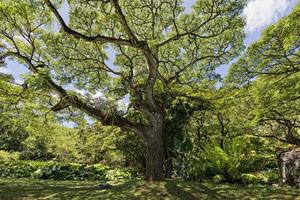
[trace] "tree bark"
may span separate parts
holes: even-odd
[[[157,132],[152,131],[150,132],[146,142],[147,142],[146,155],[146,170],[145,179],[148,181],[158,181],[163,180],[164,176],[163,175],[163,171],[164,151],[164,146],[163,141],[162,130]]]

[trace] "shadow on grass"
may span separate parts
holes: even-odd
[[[126,193],[121,191],[126,191],[130,186],[130,184],[124,184],[116,186],[111,189],[107,190],[98,190],[97,186],[99,182],[86,182],[64,181],[59,181],[59,182],[48,180],[47,181],[41,180],[30,180],[32,179],[25,180],[11,179],[13,180],[6,179],[6,181],[1,180],[0,189],[0,200],[9,199],[72,199],[127,199],[136,199],[130,192]]]
[[[221,200],[225,199],[234,200],[234,199],[239,200],[265,200],[300,200],[300,190],[293,188],[284,185],[279,187],[275,187],[264,185],[255,185],[249,186],[245,185],[225,184],[199,183],[191,182],[169,181],[166,186],[168,192],[175,196],[179,199],[204,199]]]
[[[166,183],[166,188],[171,195],[172,193],[172,196],[179,198],[177,199],[188,200],[207,199],[211,199],[216,200],[221,199],[219,200],[227,199],[231,199],[228,196],[221,194],[214,190],[202,184],[190,182],[179,182],[181,181],[176,182],[172,181],[168,181],[167,185]]]
[[[105,190],[98,190],[97,186],[100,182],[84,181],[58,181],[46,180],[24,179],[4,179],[0,178],[0,200],[27,199],[80,199],[95,199],[112,200],[116,199],[121,200],[133,200],[137,199],[146,200],[175,200],[180,199],[184,200],[205,199],[221,200],[226,199],[257,199],[300,200],[300,190],[284,186],[276,188],[269,186],[261,186],[257,185],[249,186],[226,184],[199,183],[168,180],[161,182],[150,183],[139,180],[132,180],[125,182],[120,182],[114,185],[111,189]]]
[[[199,199],[199,198],[195,196],[190,192],[187,192],[191,189],[187,188],[185,188],[187,191],[183,190],[185,189],[181,187],[176,184],[176,182],[174,182],[168,181],[166,185],[166,190],[167,188],[168,193],[175,197],[179,198],[177,199],[188,200],[194,200]]]

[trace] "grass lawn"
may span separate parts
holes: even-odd
[[[139,180],[133,180],[125,182],[113,183],[115,187],[105,190],[98,190],[97,188],[98,182],[84,181],[56,181],[48,180],[26,179],[14,179],[0,178],[0,200],[17,199],[76,199],[80,200],[93,199],[107,200],[111,199],[130,200],[138,199],[145,200],[154,200],[158,199],[169,200],[167,199],[173,200],[180,199],[184,200],[199,199],[211,199],[215,200],[232,199],[276,199],[280,200],[287,199],[293,200],[300,199],[300,190],[286,186],[277,187],[256,185],[250,186],[245,186],[225,184],[221,184],[217,185],[209,183],[200,183],[176,181],[169,180],[158,183],[149,183]]]

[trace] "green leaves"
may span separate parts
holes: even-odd
[[[0,161],[0,168],[1,170],[0,175],[1,177],[30,178],[46,179],[63,180],[106,180],[106,174],[108,171],[108,167],[100,164],[94,165],[73,164],[52,162],[46,162],[26,161],[22,161],[16,160],[18,161],[6,162]],[[109,176],[113,178],[113,175]]]
[[[227,82],[235,82],[235,84],[242,84],[248,81],[252,81],[254,77],[267,75],[284,77],[300,71],[299,64],[300,30],[299,15],[300,5],[299,3],[292,12],[291,14],[285,17],[275,24],[270,26],[262,33],[262,37],[256,42],[248,47],[247,51],[242,56],[236,63],[232,65],[230,72],[227,78]]]
[[[6,0],[1,5],[0,12],[2,23],[0,27],[1,33],[1,53],[10,53],[16,59],[38,75],[27,76],[27,81],[34,89],[46,91],[49,86],[46,79],[52,79],[63,86],[83,89],[90,93],[98,91],[107,91],[107,96],[114,97],[114,104],[125,95],[130,94],[134,100],[138,98],[132,96],[144,91],[148,82],[150,65],[149,60],[150,55],[157,60],[156,73],[161,75],[154,85],[153,90],[166,96],[169,91],[178,90],[182,92],[196,92],[205,86],[205,90],[210,90],[218,79],[214,72],[216,67],[229,61],[238,55],[243,48],[243,20],[240,14],[244,5],[244,1],[198,1],[192,13],[184,13],[183,1],[160,0],[150,1],[119,1],[117,6],[111,2],[95,1],[88,2],[73,0],[63,4],[63,8],[68,10],[67,16],[61,18],[68,24],[58,32],[55,28],[52,10],[41,1],[31,1],[27,0],[15,1]],[[56,10],[62,5],[62,1],[52,1]],[[33,68],[40,65],[45,66],[37,72]],[[58,9],[56,15],[63,14]],[[139,41],[133,41],[135,37]],[[118,39],[124,42],[118,43]],[[145,51],[149,54],[145,57]],[[157,96],[161,94],[153,94]]]
[[[225,82],[230,87],[240,88],[236,90],[247,92],[252,100],[251,114],[255,117],[250,121],[250,125],[256,129],[262,136],[266,135],[275,139],[295,144],[299,137],[299,130],[296,128],[299,124],[299,110],[300,102],[299,95],[300,87],[299,83],[300,77],[299,57],[300,39],[300,31],[299,14],[300,4],[298,4],[290,14],[265,30],[259,40],[248,47],[247,51],[240,57],[238,61],[231,66],[229,74],[226,78]],[[295,140],[288,139],[293,137]]]

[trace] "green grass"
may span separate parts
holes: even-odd
[[[167,199],[173,200],[180,199],[184,200],[199,199],[211,199],[215,200],[220,199],[240,199],[279,199],[277,200],[289,199],[293,200],[300,199],[300,190],[286,186],[275,187],[258,185],[246,186],[227,184],[197,183],[191,182],[173,181],[169,180],[157,183],[148,183],[141,180],[133,180],[125,182],[113,183],[114,187],[107,190],[98,190],[97,186],[100,182],[82,181],[56,181],[48,180],[26,179],[8,179],[0,178],[0,200],[17,199],[76,199],[80,200],[93,199],[110,200],[108,199],[132,200],[136,199],[147,200],[154,200],[158,199],[169,200]]]

